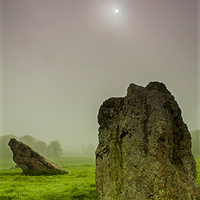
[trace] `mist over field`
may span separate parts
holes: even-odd
[[[145,86],[151,81],[158,81],[163,82],[175,97],[182,111],[182,116],[190,131],[200,129],[200,96],[199,87],[200,83],[199,74],[200,53],[199,49],[200,43],[199,35],[200,31],[199,9],[200,5],[199,0],[170,0],[166,1],[154,0],[126,0],[122,1],[116,0],[85,0],[61,1],[49,0],[31,1],[23,0],[0,0],[0,42],[1,48],[0,52],[1,68],[1,135],[14,135],[18,137],[29,135],[48,144],[52,141],[58,140],[63,150],[77,152],[81,152],[85,148],[92,145],[96,147],[98,140],[98,128],[97,117],[99,108],[104,101],[111,97],[122,97],[126,95],[126,91],[130,83]],[[117,8],[119,12],[115,12]]]

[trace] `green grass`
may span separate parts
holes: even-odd
[[[200,186],[200,157],[197,158],[195,158],[196,162],[197,178]]]
[[[54,175],[28,176],[23,174],[21,169],[0,169],[0,200],[63,200],[98,200],[97,193],[95,186],[95,171],[94,158],[88,157],[81,157],[67,158],[62,157],[57,159],[51,159],[55,162],[61,165],[63,163],[65,169],[72,174]],[[196,166],[198,174],[198,180],[200,184],[200,158],[196,158]],[[6,166],[6,162],[9,166],[11,162],[4,160],[4,166]]]
[[[0,172],[0,200],[35,200],[39,199],[44,200],[76,200],[74,199],[81,200],[98,200],[97,193],[95,186],[95,179],[94,175],[95,169],[95,165],[71,165],[73,166],[63,167],[67,170],[72,174],[57,175],[53,175],[31,176],[24,175],[21,170],[22,169],[2,170]]]
[[[39,170],[26,170],[22,173],[25,175],[31,176],[35,176],[50,175],[59,175],[68,174],[68,172],[63,170],[59,170],[53,169],[49,170],[45,169],[41,169]]]
[[[65,169],[70,172],[70,174],[56,175],[48,175],[34,176],[34,174],[30,175],[24,175],[21,169],[9,169],[16,164],[10,160],[1,160],[0,165],[1,166],[0,173],[0,200],[58,200],[98,200],[97,191],[95,185],[95,172],[94,157],[62,157],[58,158],[49,159],[61,166]]]

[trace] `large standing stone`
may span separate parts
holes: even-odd
[[[175,99],[167,89],[163,83],[155,82],[151,82],[145,88],[134,84],[130,84],[127,94],[124,98],[111,98],[107,100],[101,105],[98,116],[99,130],[99,144],[96,153],[96,186],[98,191],[99,199],[104,200],[131,200],[129,199],[140,200],[150,199],[159,200],[176,200],[193,200],[200,199],[200,191],[197,180],[196,162],[191,152],[191,137],[189,132],[181,117],[181,111]]]
[[[18,141],[14,138],[11,138],[9,142],[9,147],[10,145],[12,152],[13,150],[13,159],[16,164],[24,171],[22,172],[26,172],[26,170],[32,170],[37,171],[35,170],[40,170],[44,169],[51,170],[67,171],[51,161],[46,159],[27,145],[20,141]]]

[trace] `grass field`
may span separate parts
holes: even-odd
[[[52,160],[62,166],[71,173],[71,174],[58,175],[46,176],[27,176],[23,175],[21,169],[0,169],[0,200],[98,200],[97,193],[95,186],[95,171],[94,158],[90,157],[61,157]],[[15,164],[10,161],[6,160],[1,161],[2,166],[9,168]],[[200,183],[200,158],[196,158],[197,164],[198,180]]]
[[[200,186],[200,157],[196,158],[195,157],[196,162],[197,176],[197,178]]]
[[[95,172],[94,157],[62,157],[54,159],[50,159],[61,166],[72,174],[57,175],[47,176],[27,176],[23,175],[21,169],[8,169],[16,164],[9,160],[2,160],[0,164],[1,168],[0,173],[0,200],[64,200],[98,200],[95,184]]]

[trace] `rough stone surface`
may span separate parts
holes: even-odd
[[[104,200],[128,200],[132,199],[137,200],[166,200],[172,199],[183,200],[195,200],[200,199],[200,191],[197,180],[196,162],[191,152],[191,137],[186,125],[183,121],[181,115],[181,111],[177,103],[174,98],[163,83],[155,82],[151,82],[145,87],[143,87],[132,84],[128,87],[127,94],[124,98],[111,98],[107,100],[101,105],[98,116],[99,130],[99,144],[96,151],[96,186],[98,191],[99,199]]]
[[[13,159],[16,164],[25,172],[27,170],[39,170],[43,169],[52,170],[54,169],[55,170],[67,171],[51,161],[50,161],[46,159],[27,145],[20,141],[18,141],[14,138],[11,138],[8,144],[13,152]]]

